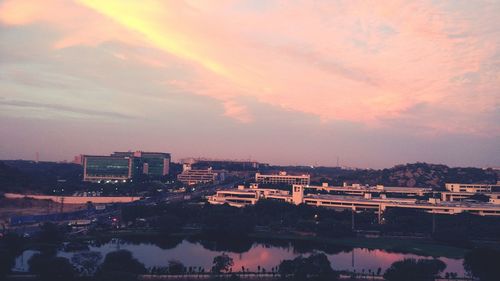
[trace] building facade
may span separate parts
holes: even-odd
[[[293,185],[291,194],[287,191],[272,189],[248,188],[241,188],[229,190],[219,190],[214,195],[206,197],[210,204],[227,204],[237,207],[242,207],[255,204],[257,201],[262,199],[275,200],[297,205],[304,204],[319,207],[327,207],[341,210],[345,209],[354,210],[373,210],[380,215],[388,209],[392,208],[421,210],[425,212],[440,214],[451,214],[468,213],[483,216],[500,216],[500,205],[496,204],[490,199],[490,202],[480,203],[448,202],[442,202],[434,197],[427,200],[418,200],[414,198],[390,198],[385,196],[379,197],[372,197],[370,193],[362,196],[319,194],[305,194],[304,190],[308,187],[300,185]],[[493,200],[499,200],[496,196]]]
[[[83,161],[84,173],[83,180],[91,182],[108,181],[123,181],[130,180],[133,175],[133,161],[131,157],[127,157],[101,156],[83,155]]]
[[[187,164],[184,164],[183,172],[177,176],[177,180],[185,184],[190,185],[209,183],[214,183],[223,181],[225,178],[225,171],[217,170],[213,170],[212,168],[206,169],[191,169],[191,166]]]
[[[471,184],[451,183],[447,183],[446,182],[445,187],[448,191],[455,192],[477,193],[492,192],[500,192],[500,185],[499,183],[495,184]]]
[[[134,164],[137,169],[138,173],[152,177],[156,177],[156,178],[168,175],[169,173],[171,157],[169,153],[155,152],[150,152],[137,151],[133,152],[115,152],[110,156],[126,157],[130,157],[134,159]]]
[[[170,164],[170,153],[148,152],[137,151],[135,152],[115,152],[108,156],[104,156],[82,155],[82,164],[84,168],[84,181],[98,182],[103,181],[124,181],[139,177],[160,178],[169,174]]]
[[[247,160],[225,160],[219,159],[197,158],[184,158],[186,159],[181,159],[180,163],[186,164],[190,164],[193,168],[200,169],[205,169],[211,167],[216,170],[239,171],[247,171],[256,170],[260,167],[260,163],[255,161]]]
[[[255,176],[255,182],[257,183],[268,184],[284,184],[295,185],[293,184],[302,185],[309,185],[310,183],[310,175],[288,175],[286,172],[282,171],[277,174],[264,174],[256,173]]]

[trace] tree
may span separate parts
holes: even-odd
[[[437,259],[421,259],[417,260],[413,259],[405,259],[401,261],[394,262],[391,266],[384,274],[384,278],[389,281],[398,281],[402,280],[409,281],[433,281],[436,275],[444,270],[447,266],[443,262]]]
[[[11,268],[15,265],[15,256],[13,255],[9,252],[5,250],[0,250],[0,281],[6,275],[10,272]]]
[[[76,254],[71,258],[71,262],[77,266],[77,267],[83,271],[84,275],[88,276],[92,276],[95,272],[98,267],[99,263],[102,259],[102,255],[98,252],[91,251],[87,251],[85,252],[81,252]]]
[[[8,233],[3,236],[4,237],[0,236],[0,280],[7,274],[9,273],[11,269],[15,264],[15,260],[18,255],[22,253],[24,246],[25,242],[23,238],[18,235],[14,233]]]
[[[67,258],[51,256],[48,256],[44,254],[36,254],[32,256],[28,262],[29,266],[31,272],[39,276],[40,280],[55,281],[62,281],[73,280],[76,275],[76,270]]]
[[[179,275],[185,273],[186,268],[185,267],[180,261],[176,260],[170,260],[168,263],[168,270],[169,274],[175,275]]]
[[[282,278],[286,278],[288,275],[292,275],[294,271],[294,260],[284,260],[280,263],[279,268],[279,270],[278,271]]]
[[[180,229],[182,225],[182,221],[176,216],[167,214],[159,217],[155,220],[153,222],[155,226],[157,226],[162,234],[170,234],[180,230]]]
[[[282,278],[286,279],[299,280],[337,280],[338,274],[333,270],[329,261],[326,255],[322,253],[318,254],[313,254],[306,258],[299,256],[292,260],[285,260],[280,263],[279,268],[279,272]]]
[[[55,224],[48,222],[43,224],[40,228],[41,228],[41,230],[38,235],[39,242],[46,243],[56,244],[62,242],[64,237],[64,232]]]
[[[228,272],[230,268],[234,265],[233,259],[224,253],[223,254],[218,256],[214,257],[213,262],[213,271],[217,273],[219,273],[222,271]]]
[[[492,249],[486,248],[478,248],[466,253],[463,264],[466,271],[470,273],[475,277],[477,277],[482,281],[489,281],[498,280],[498,276],[500,276],[500,251]]]
[[[107,271],[127,273],[136,274],[142,274],[146,272],[145,266],[136,259],[135,259],[130,251],[124,250],[119,250],[107,254],[103,262],[99,268],[99,272],[102,273]]]

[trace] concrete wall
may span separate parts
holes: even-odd
[[[99,197],[77,196],[61,196],[39,195],[22,194],[8,193],[3,194],[6,198],[13,199],[26,198],[24,197],[40,200],[51,200],[60,203],[63,199],[65,204],[84,204],[90,202],[97,204],[116,203],[126,203],[135,201],[140,200],[140,197]]]

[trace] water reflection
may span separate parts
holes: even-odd
[[[88,243],[90,251],[98,251],[104,256],[108,253],[120,249],[125,249],[131,251],[135,257],[148,267],[159,266],[166,266],[169,260],[175,259],[180,261],[187,266],[201,267],[207,270],[211,269],[213,257],[225,252],[234,259],[234,270],[241,270],[242,265],[252,271],[256,271],[259,266],[269,271],[273,267],[277,266],[283,259],[292,259],[299,255],[307,255],[317,252],[322,252],[326,254],[335,270],[364,271],[376,272],[379,267],[384,271],[394,262],[406,258],[425,258],[425,257],[413,254],[390,252],[382,250],[371,250],[363,248],[352,248],[327,244],[306,242],[288,242],[281,240],[254,240],[246,239],[206,240],[193,238],[186,240],[179,238],[167,238],[149,237],[149,239],[129,237],[125,239],[113,239],[94,241]],[[463,277],[464,271],[461,259],[440,258],[447,266],[444,272],[456,272]],[[16,259],[15,271],[28,271],[27,261],[36,251],[28,250]],[[70,258],[77,252],[65,252],[61,250],[56,255]]]

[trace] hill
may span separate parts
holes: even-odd
[[[387,186],[422,187],[431,187],[437,190],[443,189],[446,182],[465,183],[496,183],[500,178],[497,171],[490,169],[485,169],[470,167],[449,167],[445,165],[422,163],[412,163],[410,164],[398,165],[391,168],[383,169],[362,169],[350,170],[337,167],[284,166],[270,166],[265,172],[276,172],[282,170],[295,174],[307,173],[311,175],[311,184],[318,185],[326,181],[332,185],[342,185],[344,182],[374,185],[381,184]]]

